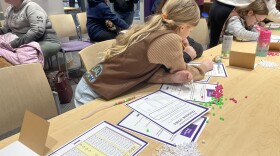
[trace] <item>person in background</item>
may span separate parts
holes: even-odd
[[[18,36],[19,37],[10,42],[11,48],[17,48],[24,44],[31,43],[29,42],[35,41],[39,43],[42,51],[45,57],[53,56],[59,52],[60,48],[60,43],[55,31],[52,29],[52,25],[48,17],[46,12],[36,3],[30,0],[5,0],[6,3],[11,4],[6,10],[4,15],[5,21],[4,27],[0,27],[0,35],[10,32]]]
[[[69,6],[71,7],[75,7],[75,4],[76,0],[69,0]],[[80,7],[82,6],[81,1],[82,0],[77,0],[79,8]]]
[[[202,16],[203,9],[204,1],[205,0],[196,0],[197,3],[200,9],[200,15]]]
[[[114,9],[115,12],[118,17],[122,19],[130,26],[132,24],[134,16],[134,4],[136,4],[140,1],[138,0],[110,0],[111,3],[113,3]]]
[[[80,81],[75,92],[75,105],[79,106],[100,97],[109,100],[118,96],[126,92],[130,89],[141,83],[147,82],[152,83],[185,83],[203,79],[206,72],[213,69],[213,64],[211,60],[203,60],[200,66],[190,66],[185,63],[183,57],[183,52],[184,41],[191,31],[198,23],[200,19],[199,9],[194,0],[169,0],[162,9],[162,14],[157,14],[152,16],[149,21],[141,25],[132,27],[125,33],[118,36],[114,45],[106,51],[106,56],[104,61],[98,64],[86,73]]]
[[[105,0],[88,0],[87,17],[87,26],[88,34],[90,38],[91,41],[95,42],[99,42],[116,38],[120,30],[126,29],[129,27],[127,23],[123,20],[119,18],[116,14],[112,13],[109,6],[107,5],[107,1]]]
[[[235,39],[243,41],[250,41],[257,40],[259,36],[259,34],[255,28],[253,27],[255,26],[266,18],[268,14],[268,10],[264,1],[265,0],[256,0],[246,7],[244,8],[238,8],[238,7],[233,11],[236,11],[237,15],[232,16],[226,21],[225,26],[224,34],[229,34],[233,35]]]
[[[249,5],[251,3],[255,1],[256,0],[215,0],[211,6],[209,14],[210,37],[209,49],[215,46],[219,43],[219,39],[225,22],[228,18],[230,14],[235,7],[245,7]],[[280,21],[280,14],[279,10],[276,9],[276,1],[274,0],[264,0],[269,11],[269,13],[267,18],[272,21],[275,22],[279,23]]]
[[[202,56],[203,52],[203,48],[201,44],[197,42],[193,39],[189,37],[187,37],[187,38],[184,42],[185,50],[184,48],[183,54],[184,60],[187,64],[188,63],[193,60]],[[160,0],[159,6],[155,6],[157,9],[156,14],[161,14],[162,10],[162,9],[164,5],[168,0]],[[156,0],[155,4],[157,2]]]
[[[152,7],[151,11],[154,15],[157,11],[157,9],[160,5],[162,1],[163,0],[155,0]]]

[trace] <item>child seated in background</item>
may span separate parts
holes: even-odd
[[[233,35],[235,39],[243,41],[250,41],[257,40],[259,36],[259,34],[255,27],[257,25],[266,18],[268,14],[268,10],[266,4],[263,0],[257,0],[244,8],[236,8],[225,23],[224,28],[223,34],[229,34]]]
[[[114,39],[118,34],[120,30],[126,29],[129,27],[125,21],[121,19],[111,11],[109,6],[107,4],[107,0],[87,0],[88,2],[87,15],[87,26],[88,34],[90,38],[91,41],[95,42],[99,42],[107,40]]]

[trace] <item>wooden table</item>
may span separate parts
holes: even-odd
[[[214,83],[218,82],[224,86],[224,98],[234,98],[239,102],[226,101],[222,109],[217,107],[207,114],[210,119],[198,140],[199,149],[204,156],[256,156],[254,155],[269,156],[280,155],[280,69],[263,68],[259,66],[255,70],[251,70],[228,66],[228,60],[223,60],[228,73],[228,78],[211,78],[210,82]],[[68,112],[49,120],[51,124],[47,144],[50,152],[58,148],[100,122],[105,120],[115,125],[132,110],[124,105],[115,106],[100,112],[89,118],[81,121],[80,118],[90,110],[97,106],[107,102],[100,100],[96,100],[88,104]],[[149,144],[139,155],[147,156],[155,153],[155,148],[163,144],[138,134],[129,132],[149,142]],[[256,42],[234,42],[232,49],[238,51],[242,50],[248,52],[255,53]],[[147,85],[125,97],[129,97],[133,95],[145,95],[159,89],[159,85]],[[207,58],[212,58],[216,55],[220,54],[221,48],[221,44],[204,52],[203,56],[198,61]],[[18,139],[18,134],[0,142],[0,149]],[[256,62],[262,59],[280,63],[280,56],[269,56],[263,58],[257,57]],[[220,116],[224,117],[224,122],[219,119]],[[113,100],[108,103],[113,103],[118,100]],[[214,111],[217,116],[211,116]],[[123,96],[117,99],[123,99]]]

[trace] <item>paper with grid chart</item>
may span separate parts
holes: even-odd
[[[176,133],[183,128],[189,125],[196,120],[209,111],[209,108],[204,107],[190,102],[185,101],[162,91],[158,91],[153,93],[132,102],[127,105],[144,116],[148,118],[171,133],[173,134]]]
[[[93,128],[89,130],[57,150],[48,156],[114,156],[128,156],[135,155],[143,149],[148,143],[120,129],[106,122],[102,122]]]

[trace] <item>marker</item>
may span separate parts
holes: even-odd
[[[218,65],[218,72],[220,73],[221,60],[219,60],[217,61]]]
[[[270,30],[271,24],[271,22],[268,28],[268,30]]]

